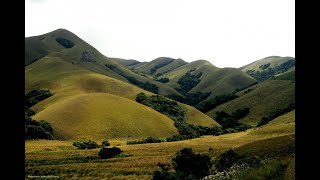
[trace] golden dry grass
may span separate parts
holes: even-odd
[[[177,129],[173,126],[174,122],[166,116],[150,108],[128,99],[105,93],[89,93],[91,94],[77,95],[58,102],[50,106],[33,116],[34,119],[39,120],[43,119],[47,120],[60,135],[66,139],[81,140],[102,140],[106,138],[122,138],[135,139],[144,138],[150,136],[161,138],[168,137],[178,133]]]
[[[175,153],[186,147],[191,147],[195,152],[207,154],[209,148],[213,148],[214,157],[225,150],[238,147],[261,140],[276,137],[294,134],[294,127],[286,123],[287,131],[279,131],[279,128],[284,128],[279,126],[284,124],[278,124],[252,129],[242,132],[222,135],[220,136],[204,136],[199,138],[174,142],[168,142],[149,144],[126,145],[122,139],[110,139],[111,146],[119,145],[118,147],[122,149],[125,156],[103,160],[99,159],[97,156],[99,149],[87,150],[79,150],[75,149],[71,146],[72,142],[43,140],[33,141],[26,141],[26,174],[33,174],[37,169],[39,172],[57,175],[63,178],[90,178],[94,177],[99,179],[103,178],[110,179],[151,179],[154,171],[158,169],[157,165],[159,162],[166,163],[171,163],[171,160]],[[88,157],[93,158],[86,161],[82,160]],[[64,145],[63,148],[56,148],[54,147]],[[53,142],[52,146],[47,145]]]

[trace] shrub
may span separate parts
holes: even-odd
[[[146,137],[148,138],[138,141],[129,141],[128,140],[127,145],[135,144],[139,144],[152,143],[158,143],[162,142],[162,140],[157,138],[151,137]]]
[[[155,80],[161,82],[163,83],[165,83],[169,82],[169,79],[167,78],[162,78],[160,79]]]
[[[108,140],[104,140],[103,142],[102,140],[102,146],[110,146],[110,142],[109,144]]]
[[[240,155],[236,153],[232,150],[229,150],[220,155],[220,158],[218,162],[215,166],[218,171],[222,171],[227,169],[229,168],[238,161],[241,157]]]
[[[186,177],[190,176],[195,178],[198,179],[203,177],[207,175],[212,165],[211,159],[207,155],[195,154],[193,153],[191,148],[185,148],[178,152],[176,156],[176,157],[172,159],[174,163],[173,166],[177,173],[180,173],[186,175]]]
[[[99,158],[106,159],[114,157],[122,152],[123,152],[120,148],[114,147],[110,148],[103,148],[99,151],[98,155],[101,157]]]
[[[88,141],[77,141],[73,143],[73,146],[77,147],[79,149],[93,149],[98,148],[98,144],[95,142],[90,140]]]
[[[27,112],[26,114],[25,112],[25,139],[52,139],[54,138],[53,131],[54,131],[50,124],[47,122],[43,120],[39,121],[36,121],[29,117]]]

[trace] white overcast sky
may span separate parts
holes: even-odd
[[[25,0],[25,37],[43,34],[59,28],[64,28],[74,33],[97,49],[106,56],[143,61],[150,61],[161,56],[176,58],[180,58],[188,62],[204,59],[219,67],[240,67],[256,60],[269,56],[295,56],[295,0]]]

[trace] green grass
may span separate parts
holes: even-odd
[[[25,63],[26,65],[31,63],[32,59],[37,59],[41,57],[48,59],[49,58],[58,58],[75,66],[97,73],[104,75],[126,82],[129,81],[118,72],[113,71],[112,69],[106,67],[105,65],[111,65],[116,67],[117,71],[121,71],[125,76],[129,76],[133,77],[139,81],[143,82],[147,81],[159,87],[159,94],[164,95],[172,94],[181,95],[177,91],[170,87],[166,85],[133,72],[124,66],[114,61],[115,58],[109,58],[105,56],[98,51],[93,47],[71,32],[64,29],[60,29],[38,36],[30,37],[25,40],[26,47],[25,58],[26,56]],[[57,37],[61,37],[72,41],[75,45],[71,48],[65,48],[56,41]],[[80,59],[85,51],[88,55],[89,53],[90,62],[85,61]],[[46,57],[42,57],[46,55]]]
[[[274,79],[279,80],[295,80],[295,70],[291,71],[290,71],[282,74],[275,77]]]
[[[55,95],[33,106],[32,109],[38,113],[34,118],[39,120],[44,119],[50,122],[57,133],[60,137],[68,139],[99,139],[107,137],[117,137],[133,139],[140,139],[148,136],[161,137],[163,138],[168,137],[176,133],[176,129],[173,125],[173,121],[167,117],[151,109],[149,109],[135,102],[135,98],[138,93],[143,92],[148,95],[153,95],[151,93],[125,82],[96,73],[69,63],[57,57],[46,57],[26,67],[26,78],[25,82],[26,92],[35,89],[50,89]],[[206,115],[192,107],[182,104],[187,109],[186,120],[190,123],[209,126],[217,123]],[[100,93],[101,95],[94,95],[94,93]],[[104,99],[103,103],[99,98]],[[113,121],[118,123],[112,123]]]
[[[265,64],[270,63],[270,66],[268,67],[274,67],[281,64],[286,61],[290,59],[292,59],[292,57],[287,57],[273,56],[269,56],[271,57],[267,57],[253,62],[240,68],[242,71],[246,72],[248,70],[252,70],[259,71],[263,70],[259,68],[261,65]]]
[[[201,81],[192,89],[191,88],[190,93],[203,92],[203,93],[208,92],[212,92],[208,98],[212,98],[218,95],[226,94],[231,93],[237,88],[245,87],[251,84],[256,81],[251,77],[245,73],[238,69],[234,68],[218,68],[214,66],[209,62],[204,60],[199,60],[187,64],[180,67],[163,75],[159,76],[159,78],[169,78],[170,81],[167,84],[174,88],[179,87],[178,80],[183,76],[189,71],[195,69],[194,73],[198,73],[202,72],[202,76],[200,78]]]
[[[206,113],[208,115],[214,119],[217,111],[224,111],[229,114],[234,111],[238,109],[248,107],[250,110],[249,114],[239,121],[250,125],[255,126],[259,123],[262,117],[267,115],[273,112],[278,109],[282,109],[286,107],[291,103],[295,103],[295,81],[272,80],[268,80],[256,85],[254,90],[235,99],[226,103],[225,103]]]

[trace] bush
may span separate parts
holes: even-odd
[[[114,157],[122,152],[123,152],[120,148],[114,147],[110,148],[103,148],[99,151],[98,155],[101,157],[99,158],[106,159]]]
[[[157,138],[151,137],[146,137],[148,138],[138,141],[129,141],[128,140],[127,145],[135,144],[139,144],[152,143],[158,143],[162,142],[162,140]]]
[[[88,141],[77,141],[73,143],[73,146],[77,147],[79,149],[93,149],[98,148],[98,144],[95,142],[90,140]]]
[[[236,153],[232,150],[229,150],[224,153],[220,155],[220,158],[218,162],[215,166],[218,171],[222,171],[227,169],[229,168],[238,161],[241,157],[240,155]]]
[[[109,144],[108,140],[104,140],[103,142],[102,140],[102,146],[110,146],[110,142]]]
[[[169,82],[169,79],[167,78],[162,78],[160,79],[155,80],[161,82],[163,83],[165,83]]]
[[[196,105],[195,107],[202,112],[207,112],[222,104],[232,100],[236,98],[238,98],[238,96],[234,94],[227,94],[223,95],[217,96],[212,99],[205,100]]]
[[[25,114],[25,139],[52,139],[54,138],[53,131],[54,131],[50,124],[44,120],[36,121],[29,117],[27,111]]]
[[[178,152],[176,156],[176,157],[172,159],[174,163],[174,168],[178,174],[179,173],[186,175],[187,178],[189,176],[199,179],[207,175],[212,165],[211,159],[207,155],[195,154],[193,153],[191,148],[185,148]]]

